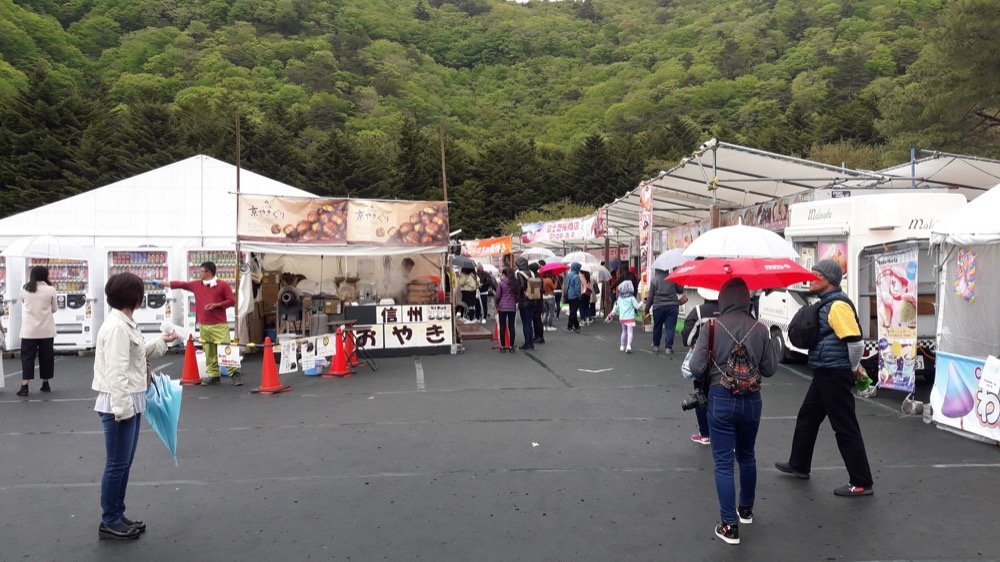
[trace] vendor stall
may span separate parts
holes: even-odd
[[[449,241],[447,204],[443,202],[389,201],[240,195],[237,232],[241,250],[261,255],[262,284],[256,313],[266,327],[273,326],[279,342],[332,334],[338,326],[351,325],[358,345],[373,355],[428,353],[450,353],[455,340],[452,306],[442,301],[442,279]],[[253,298],[242,289],[240,299]]]
[[[967,205],[935,224],[932,229],[932,243],[939,245],[942,258],[938,282],[939,287],[937,336],[938,344],[936,375],[931,397],[934,421],[940,425],[954,428],[1000,442],[1000,373],[993,369],[984,369],[987,358],[1000,356],[1000,317],[996,314],[1000,305],[1000,224],[996,219],[996,211],[1000,206],[1000,186],[996,186]]]

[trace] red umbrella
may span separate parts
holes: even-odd
[[[539,269],[539,273],[542,274],[550,273],[555,275],[559,275],[566,272],[570,269],[569,265],[559,262],[551,262],[547,263]]]
[[[682,285],[718,290],[729,280],[742,277],[750,290],[786,287],[796,283],[814,280],[818,277],[792,260],[785,258],[708,258],[701,260],[687,262],[676,269],[666,278]]]

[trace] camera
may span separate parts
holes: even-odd
[[[701,407],[707,407],[707,399],[704,393],[700,390],[697,390],[692,393],[685,399],[681,402],[681,409],[685,411]]]

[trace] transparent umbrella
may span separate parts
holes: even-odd
[[[530,262],[533,261],[544,260],[548,261],[556,259],[557,255],[552,250],[544,248],[530,248],[521,253],[520,257],[524,258]]]
[[[17,239],[10,244],[0,255],[7,257],[42,258],[78,260],[88,260],[92,257],[89,249],[69,240],[54,237],[50,235],[41,235],[37,236],[29,236]]]
[[[593,280],[599,283],[609,281],[611,277],[609,270],[600,264],[586,263],[581,265],[581,269],[590,272],[592,280]]]
[[[561,259],[562,262],[568,264],[575,262],[581,263],[581,265],[590,263],[591,264],[600,265],[600,260],[592,254],[581,251],[575,251],[567,254]]]

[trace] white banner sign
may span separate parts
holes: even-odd
[[[219,345],[217,348],[217,356],[219,365],[228,369],[239,369],[241,366],[241,355],[239,346],[235,345]]]

